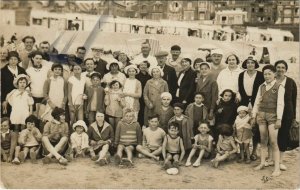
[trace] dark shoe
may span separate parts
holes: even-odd
[[[170,161],[166,162],[164,165],[164,169],[166,170],[173,167],[172,166],[172,165]]]
[[[100,159],[98,162],[99,165],[102,166],[106,165],[106,160],[104,159]]]
[[[67,154],[65,156],[65,160],[66,158],[69,163],[70,161],[71,163],[72,159],[71,155]]]
[[[94,161],[98,160],[99,156],[95,156],[97,155],[91,157],[92,161]]]
[[[178,161],[174,161],[173,164],[174,169],[175,168],[179,168],[179,162]]]
[[[251,159],[246,159],[245,163],[248,164],[250,164],[251,163]]]
[[[45,156],[42,160],[43,164],[47,164],[51,163],[51,158],[47,156]]]
[[[36,152],[30,152],[30,157],[31,161],[33,164],[37,164],[36,156]]]
[[[120,156],[116,154],[114,157],[114,161],[116,165],[120,165],[121,161],[121,157]]]
[[[25,155],[23,151],[22,150],[19,154],[19,159],[21,163],[24,163],[25,161]]]
[[[245,160],[242,158],[241,158],[237,160],[237,163],[241,163]]]
[[[250,156],[250,158],[252,161],[256,161],[257,159],[257,155],[253,154]]]

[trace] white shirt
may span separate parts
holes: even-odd
[[[278,90],[277,107],[276,109],[277,119],[280,119],[281,121],[282,117],[284,108],[284,100],[285,88],[281,85],[280,85]],[[262,85],[266,85],[266,91],[267,91],[273,87],[275,85],[276,81],[277,80],[275,80],[268,84],[265,82],[259,87],[257,95],[255,101],[252,114],[253,118],[255,118],[258,112],[259,102],[260,104],[261,93],[261,89]]]
[[[81,77],[80,80],[74,76],[71,76],[68,81],[68,82],[72,84],[72,92],[69,93],[71,93],[72,101],[73,105],[81,105],[82,103],[81,95],[84,93],[85,81],[86,83],[85,77]]]
[[[248,96],[251,96],[253,92],[253,87],[254,81],[256,77],[257,73],[257,71],[254,72],[256,73],[252,76],[249,75],[247,71],[244,74],[244,83],[243,83],[245,91]]]
[[[145,58],[142,54],[137,55],[132,61],[134,64],[139,64],[144,61],[148,61],[150,64],[150,66],[156,66],[158,63],[155,57],[150,55],[147,55],[149,56]]]
[[[217,82],[219,90],[219,94],[220,94],[226,89],[230,89],[234,92],[237,93],[238,91],[238,78],[240,73],[244,71],[238,67],[234,70],[230,70],[227,66],[227,68],[223,69],[219,74],[217,78]]]
[[[49,71],[49,67],[42,66],[42,67],[38,69],[33,67],[29,67],[26,71],[28,75],[30,78],[31,82],[30,87],[31,85],[31,92],[34,98],[35,97],[43,97],[43,87],[46,80],[47,80],[47,76]]]

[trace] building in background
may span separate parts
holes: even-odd
[[[277,4],[277,12],[278,16],[277,17],[276,24],[299,24],[299,1],[278,1]]]
[[[229,10],[217,11],[215,14],[215,24],[226,25],[242,25],[248,21],[247,14],[247,12],[239,9],[237,10]]]

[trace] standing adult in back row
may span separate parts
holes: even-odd
[[[215,49],[211,51],[211,57],[212,61],[211,68],[211,74],[213,79],[216,80],[217,80],[217,78],[219,74],[222,70],[226,68],[226,66],[221,62],[223,57],[223,51],[220,49]]]

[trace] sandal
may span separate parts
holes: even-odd
[[[68,164],[68,160],[63,157],[61,157],[58,159],[59,163],[59,164],[63,165],[67,165]]]
[[[98,163],[100,166],[103,166],[107,164],[107,163],[106,159],[103,159],[103,158],[99,160]]]
[[[257,159],[257,155],[253,154],[250,156],[250,158],[252,161],[256,161]]]

